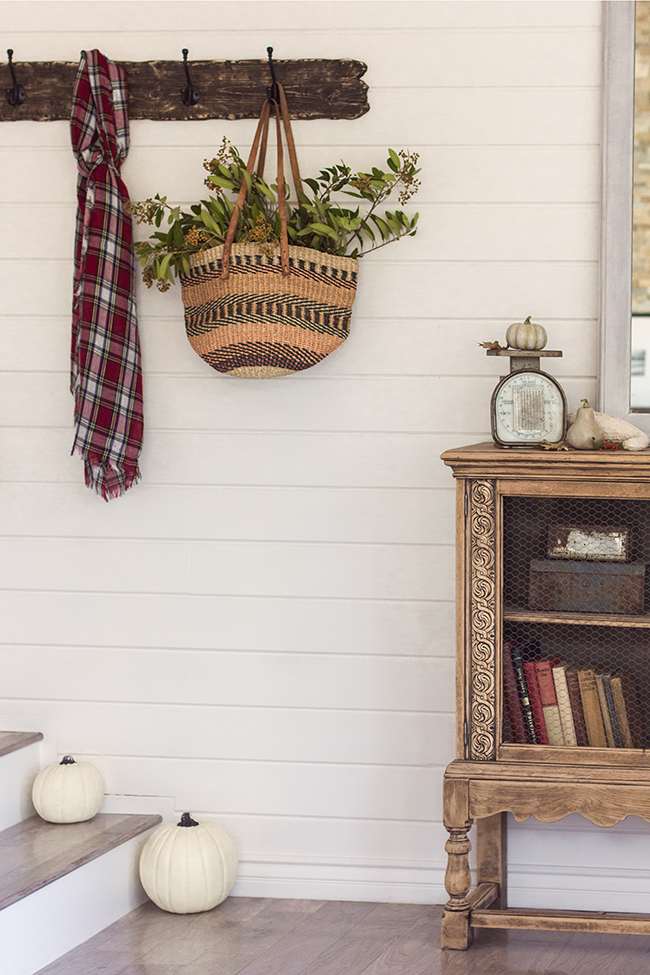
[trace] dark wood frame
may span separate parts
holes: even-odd
[[[507,496],[609,498],[650,500],[650,451],[628,452],[506,450],[488,442],[445,452],[442,457],[457,479],[457,759],[446,768],[443,791],[443,818],[448,831],[446,887],[449,897],[442,920],[442,948],[464,949],[470,946],[475,927],[524,928],[650,934],[650,915],[594,912],[507,909],[507,852],[505,814],[510,811],[519,822],[533,815],[543,822],[554,822],[572,813],[580,813],[597,826],[612,826],[630,814],[650,820],[650,755],[642,750],[536,746],[505,744],[500,741],[502,702],[501,632],[504,618],[635,628],[650,627],[650,615],[638,617],[527,612],[504,613],[501,596],[503,554],[500,498]],[[475,820],[477,824],[477,886],[472,892],[468,855],[472,847],[467,834]]]

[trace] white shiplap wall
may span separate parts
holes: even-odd
[[[343,158],[359,168],[384,160],[386,145],[422,153],[421,233],[364,261],[350,340],[322,365],[290,380],[246,381],[218,377],[194,355],[183,334],[180,294],[137,291],[145,380],[146,435],[142,485],[107,505],[83,487],[80,461],[70,457],[72,407],[67,381],[75,172],[66,123],[4,123],[0,128],[0,528],[3,556],[0,566],[2,716],[16,726],[41,721],[56,729],[56,748],[96,762],[112,794],[172,797],[177,809],[219,818],[233,830],[243,851],[238,893],[442,902],[445,834],[440,821],[441,774],[453,751],[453,483],[438,457],[442,449],[488,437],[488,402],[500,364],[486,360],[477,342],[502,337],[509,321],[534,313],[566,355],[556,366],[573,406],[595,386],[601,13],[598,2],[136,2],[1,2],[3,42],[21,60],[75,60],[81,48],[97,47],[114,60],[179,58],[184,45],[192,58],[263,58],[270,43],[280,57],[351,57],[368,62],[371,112],[360,120],[299,122],[294,126],[304,172]],[[517,826],[511,834],[511,902],[630,909],[628,894],[648,890],[648,871],[637,868],[649,834],[642,823],[603,833],[572,819],[556,827]],[[225,135],[244,150],[255,122],[131,123],[132,145],[123,173],[134,200],[160,192],[185,203],[203,194],[201,164]]]

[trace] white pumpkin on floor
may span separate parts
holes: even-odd
[[[104,797],[104,789],[102,777],[98,770],[89,763],[75,761],[72,756],[66,755],[60,763],[55,763],[44,768],[37,774],[32,791],[32,801],[39,816],[48,822],[57,823],[71,823],[82,822],[93,818],[101,807]]]
[[[178,824],[166,824],[158,827],[145,843],[140,859],[140,879],[147,895],[161,909],[172,913],[187,914],[211,910],[227,898],[235,882],[239,861],[237,845],[229,830],[217,823],[206,821],[200,824],[191,818],[190,813],[184,813]]]

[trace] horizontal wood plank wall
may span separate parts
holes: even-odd
[[[357,168],[383,163],[388,145],[421,153],[420,234],[364,260],[350,340],[318,367],[288,380],[246,381],[218,377],[193,354],[183,332],[180,293],[137,292],[145,377],[146,438],[142,485],[107,505],[83,487],[79,459],[70,457],[72,405],[67,380],[76,174],[66,122],[3,124],[0,141],[0,533],[1,713],[56,723],[58,750],[96,761],[111,793],[173,797],[177,808],[220,819],[234,830],[243,851],[239,893],[413,901],[442,901],[444,861],[440,802],[441,770],[453,756],[453,483],[438,457],[442,450],[489,436],[488,403],[502,364],[485,358],[477,343],[503,337],[507,324],[531,313],[566,355],[553,364],[573,406],[595,389],[600,91],[600,3],[588,2],[172,3],[0,3],[5,37],[20,76],[20,60],[74,60],[82,48],[96,47],[115,60],[192,58],[259,58],[271,43],[278,58],[348,57],[366,61],[371,111],[360,120],[297,122],[295,133],[305,174],[343,158]],[[569,828],[520,825],[513,831],[511,891],[533,905],[625,909],[625,890],[642,888],[647,874],[637,871],[647,827],[602,833],[572,820]],[[202,164],[225,136],[245,150],[255,122],[137,122],[123,175],[134,200],[160,193],[185,204],[204,194]],[[587,905],[581,887],[599,890]]]

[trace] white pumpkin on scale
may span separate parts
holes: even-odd
[[[524,322],[511,324],[508,328],[506,334],[506,342],[508,347],[517,350],[527,350],[531,351],[544,349],[548,340],[546,331],[544,327],[531,321],[531,316],[528,316]]]

